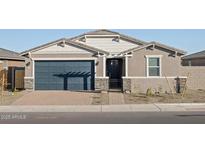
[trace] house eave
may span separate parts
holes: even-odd
[[[142,49],[147,48],[151,46],[153,46],[155,49],[157,46],[171,51],[175,53],[175,54],[179,54],[183,55],[187,53],[186,52],[182,50],[171,47],[168,46],[157,42],[151,42],[149,43],[148,43],[144,45],[132,48],[133,49],[129,49],[120,53],[121,54],[125,54],[134,52]]]
[[[8,60],[21,61],[25,61],[25,59],[23,57],[21,58],[22,57],[18,58],[6,57],[0,57],[0,60]]]
[[[63,38],[49,43],[44,44],[39,46],[25,51],[20,54],[22,56],[24,56],[30,53],[32,53],[39,50],[52,46],[58,44],[62,43],[70,45],[86,50],[93,52],[99,54],[97,53],[105,54],[109,54],[109,53],[100,49],[95,48],[87,45],[75,42],[70,40],[70,39]]]
[[[107,37],[116,36],[114,37],[118,36],[122,39],[133,43],[135,44],[142,45],[147,44],[147,42],[137,39],[133,37],[132,37],[116,32],[105,29],[100,29],[98,30],[92,31],[76,36],[72,38],[70,38],[70,40],[74,40],[74,41],[78,39],[82,38],[86,36],[90,36],[94,37],[93,36]],[[108,32],[111,34],[107,35],[109,34],[104,35],[106,34],[96,34],[98,35],[94,34],[101,31]]]

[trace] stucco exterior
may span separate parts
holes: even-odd
[[[88,50],[75,47],[68,45],[66,45],[63,47],[56,45],[52,45],[54,46],[49,46],[48,48],[44,48],[39,50],[35,52],[33,52],[26,56],[27,57],[25,60],[25,88],[28,89],[33,89],[34,87],[35,76],[34,71],[34,66],[35,60],[79,60],[93,60],[95,64],[95,77],[102,77],[103,75],[103,57],[100,56],[96,56],[93,52],[88,51]],[[100,80],[96,80],[96,82],[98,81]]]
[[[19,76],[16,76],[15,70],[20,69],[24,70],[23,69],[25,66],[25,62],[23,60],[5,59],[1,59],[0,62],[0,71],[1,75],[0,73],[1,79],[2,77],[3,72],[5,72],[5,77],[4,75],[5,79],[4,80],[6,83],[5,89],[9,90],[13,89],[12,90],[15,88],[13,87],[22,89],[24,86],[23,81],[24,77],[24,73]],[[5,70],[7,71],[3,71],[4,70]]]
[[[13,67],[24,67],[25,66],[25,62],[24,61],[12,60],[0,60],[1,64],[1,68],[6,67],[4,68]]]
[[[141,49],[141,50],[134,52],[133,51],[132,57],[129,57],[128,62],[128,73],[129,77],[145,77],[147,76],[146,69],[146,56],[151,55],[161,56],[161,68],[162,76],[177,76],[181,73],[179,73],[179,69],[181,65],[181,58],[180,56],[176,56],[174,57],[170,56],[170,50],[169,52],[165,50],[156,49],[152,50],[146,49]]]
[[[69,51],[68,50],[66,54],[66,49],[63,49],[62,53],[60,50],[58,54],[55,52],[51,51],[51,49],[53,50],[59,50],[63,47],[58,47],[54,46],[54,49],[51,47],[50,46],[48,50],[46,49],[40,50],[38,52],[34,52],[30,54],[30,57],[26,59],[26,63],[28,63],[29,61],[30,65],[28,66],[26,66],[26,76],[28,77],[32,77],[33,75],[33,61],[40,59],[51,60],[63,60],[61,59],[68,60],[79,60],[77,59],[86,60],[94,60],[95,62],[95,69],[96,77],[102,77],[103,73],[103,57],[97,56],[90,52],[89,51],[80,49],[81,52],[79,53],[74,53]],[[69,49],[68,45],[66,45],[66,48]],[[73,46],[72,49],[74,48]],[[77,50],[79,49],[74,49]],[[76,46],[75,48],[77,48]]]
[[[137,47],[138,45],[125,40],[121,39],[116,36],[110,37],[104,37],[106,38],[100,37],[94,37],[88,36],[90,37],[86,37],[86,41],[84,42],[82,43],[84,43],[91,46],[96,46],[94,47],[102,49],[111,53],[118,53],[131,48]]]
[[[196,90],[201,89],[205,89],[205,67],[203,66],[182,66],[180,67],[181,71],[180,70],[181,74],[181,75],[189,77],[187,79],[187,88],[189,89]]]
[[[106,59],[114,58],[118,59],[122,59],[122,91],[128,91],[136,93],[146,92],[148,88],[152,89],[156,92],[169,92],[171,91],[176,92],[176,78],[187,78],[189,72],[191,75],[187,80],[188,88],[193,89],[205,89],[205,67],[190,67],[183,65],[182,57],[184,53],[174,48],[159,44],[151,43],[137,42],[137,40],[130,40],[121,39],[119,35],[113,34],[115,35],[106,36],[111,33],[107,33],[105,36],[98,32],[96,36],[95,35],[89,36],[80,37],[73,40],[73,41],[78,43],[77,46],[64,43],[68,40],[64,39],[63,38],[62,42],[54,44],[41,46],[25,53],[24,56],[27,57],[25,61],[25,85],[27,89],[32,89],[35,81],[34,68],[34,64],[35,60],[79,60],[77,59],[86,60],[91,60],[95,61],[95,89],[109,90],[109,77],[106,76]],[[155,77],[148,76],[147,69],[147,56],[160,57],[160,75]],[[93,47],[90,49],[82,46],[80,44]],[[199,64],[204,63],[201,61],[195,61]]]
[[[172,92],[176,92],[176,79],[178,76],[182,76],[183,74],[180,69],[181,63],[181,56],[179,55],[172,56],[174,53],[170,51],[163,49],[159,48],[149,49],[143,48],[145,49],[142,49],[132,53],[132,56],[128,58],[128,78],[124,77],[123,80],[123,91],[128,91],[140,93],[140,92],[145,93],[148,88],[152,89],[156,92],[170,92],[172,88]],[[147,59],[146,61],[147,56],[156,56],[161,58],[161,76],[159,77],[148,77],[147,74]],[[170,90],[169,85],[170,83],[171,88]]]

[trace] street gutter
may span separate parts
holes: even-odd
[[[151,104],[132,104],[112,105],[32,105],[26,106],[22,105],[18,105],[0,106],[0,112],[167,112],[174,111],[172,112],[178,111],[176,112],[189,111],[205,111],[205,103],[175,103],[171,104],[161,103],[155,103]]]

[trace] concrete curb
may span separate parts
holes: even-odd
[[[11,105],[9,106],[0,106],[0,112],[157,112],[186,111],[205,111],[205,103],[184,103],[172,104],[158,103],[155,103],[151,104],[132,104],[112,105],[48,105],[34,106],[36,105],[30,106]]]

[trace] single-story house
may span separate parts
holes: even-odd
[[[186,72],[181,71],[182,68],[181,63],[181,59],[186,53],[185,51],[157,42],[147,42],[122,34],[108,30],[103,29],[90,32],[71,38],[64,38],[27,50],[20,54],[26,58],[25,63],[25,89],[42,90],[106,90],[119,89],[123,91],[144,92],[149,88],[153,88],[157,91],[164,91],[162,92],[170,91],[170,88],[176,88],[176,78],[186,78]]]
[[[6,49],[0,48],[0,78],[2,78],[4,76],[1,74],[5,73],[5,84],[8,89],[12,89],[17,88],[23,89],[24,87],[23,82],[24,84],[24,74],[25,58],[19,55],[20,54]]]

